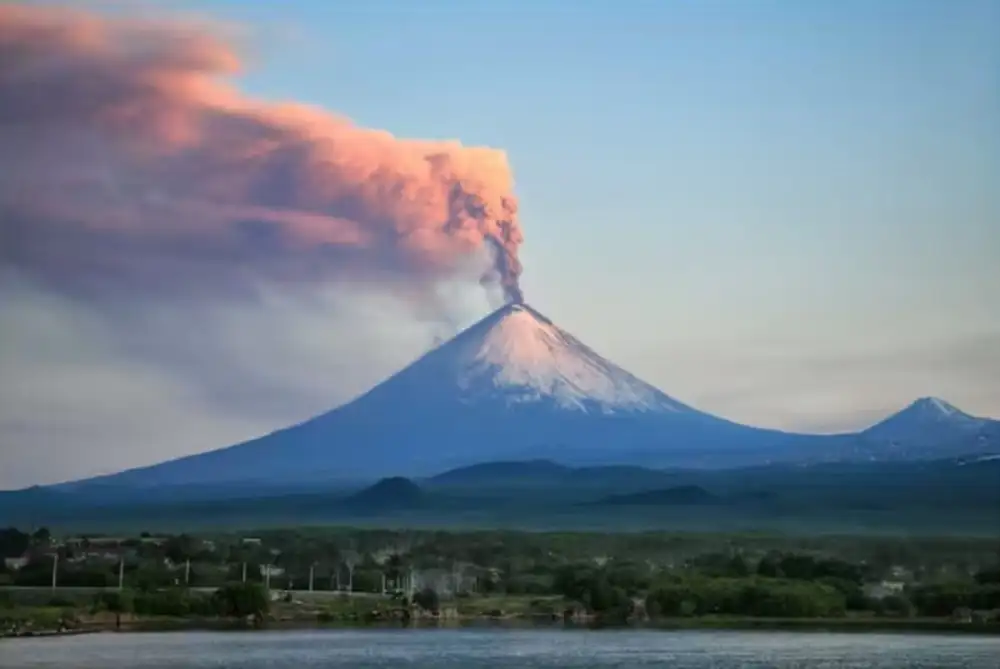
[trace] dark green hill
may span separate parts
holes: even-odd
[[[596,505],[637,506],[709,505],[723,503],[725,500],[696,485],[685,485],[662,489],[619,495],[611,495],[596,501]]]
[[[197,527],[223,528],[328,524],[450,528],[454,527],[632,531],[656,529],[685,530],[709,526],[719,530],[824,532],[991,533],[1000,525],[1000,456],[982,453],[936,461],[851,463],[760,467],[724,470],[651,470],[629,466],[566,467],[547,461],[487,463],[418,482],[405,478],[387,478],[367,487],[316,489],[275,494],[275,486],[203,491],[175,490],[134,491],[134,495],[92,495],[90,491],[59,492],[36,489],[0,493],[0,526],[46,526],[77,531],[117,531],[122,528],[191,530]]]
[[[549,485],[563,481],[574,469],[548,460],[530,460],[528,461],[503,461],[482,463],[450,470],[428,479],[427,483],[434,486],[451,487],[545,484]]]
[[[631,465],[603,465],[583,467],[572,467],[541,459],[540,460],[488,462],[451,470],[425,480],[426,485],[433,489],[449,490],[506,491],[510,492],[527,489],[544,490],[554,493],[561,491],[572,497],[574,491],[584,494],[587,500],[596,494],[633,492],[664,487],[677,483],[677,478],[670,473]]]
[[[375,511],[400,510],[418,507],[424,504],[426,497],[425,492],[415,483],[406,477],[392,477],[383,479],[373,485],[358,492],[344,499],[343,505],[353,510],[364,511]]]

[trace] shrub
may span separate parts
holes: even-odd
[[[176,588],[148,592],[140,592],[135,595],[133,606],[136,613],[143,615],[181,617],[189,615],[192,609],[192,596],[188,591]]]
[[[915,612],[914,606],[907,598],[901,595],[890,595],[881,599],[878,603],[878,611],[881,615],[899,617],[911,617]]]
[[[95,603],[95,608],[117,613],[127,613],[135,610],[135,596],[133,592],[129,590],[121,590],[123,591],[103,592],[97,595]]]
[[[846,607],[845,596],[830,585],[781,579],[757,578],[735,579],[718,578],[714,579],[699,579],[681,583],[667,583],[653,590],[646,599],[647,610],[651,615],[664,616],[719,615],[743,615],[767,617],[823,617],[844,615]]]
[[[214,593],[212,598],[218,615],[226,617],[241,618],[252,616],[261,618],[268,612],[270,603],[267,592],[259,583],[233,583],[222,587]]]
[[[436,613],[440,611],[440,600],[437,592],[431,588],[425,588],[413,595],[414,603],[424,610]]]

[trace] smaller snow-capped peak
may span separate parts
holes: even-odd
[[[988,423],[988,420],[969,415],[948,402],[935,397],[924,397],[913,402],[903,409],[866,430],[867,434],[896,437],[912,431],[921,432],[936,429],[974,430]]]
[[[933,423],[957,425],[963,425],[967,427],[976,427],[988,421],[974,416],[962,411],[953,405],[941,399],[934,397],[925,397],[917,400],[896,415],[911,420],[926,423]]]
[[[948,417],[953,416],[967,416],[963,412],[944,400],[934,397],[925,397],[917,400],[911,404],[909,408],[915,410],[919,411],[930,416]]]
[[[628,411],[694,411],[608,361],[526,304],[514,302],[491,314],[434,352],[449,355],[448,363],[463,395],[471,400],[492,397],[501,398],[509,404],[550,400],[563,409],[587,410],[593,408],[605,412]]]

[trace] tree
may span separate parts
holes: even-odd
[[[134,612],[135,598],[133,593],[129,590],[122,590],[122,591],[102,593],[100,597],[100,603],[109,611],[115,613],[116,619],[116,628],[120,628],[122,614]]]
[[[882,598],[878,603],[879,612],[883,615],[895,617],[910,617],[914,615],[915,609],[911,602],[905,596],[897,594],[893,594]]]
[[[720,577],[741,577],[746,576],[750,573],[750,569],[743,556],[738,553],[707,553],[699,556],[689,561],[689,566],[707,576]]]
[[[770,553],[758,562],[757,570],[757,574],[764,577],[773,578],[781,577],[784,575],[781,569],[781,555],[774,553]]]
[[[428,587],[421,590],[414,594],[413,601],[422,609],[429,612],[438,613],[440,609],[440,601],[438,593],[433,589]]]
[[[199,543],[187,534],[184,534],[168,538],[163,547],[163,552],[165,557],[175,564],[179,564],[195,557],[199,547]]]
[[[21,532],[13,527],[5,529],[0,530],[0,557],[19,557],[25,553],[29,547],[31,539],[29,534]]]
[[[48,528],[43,526],[36,530],[32,535],[32,539],[35,544],[48,545],[51,539],[51,534]]]
[[[262,621],[269,609],[269,599],[267,593],[261,585],[256,583],[230,583],[217,590],[213,596],[217,613],[223,617],[242,618],[253,617],[258,621]]]
[[[347,571],[348,577],[347,592],[353,592],[354,586],[354,575],[356,567],[360,561],[358,554],[352,549],[347,549],[342,552],[342,562]],[[340,569],[338,565],[338,583],[339,581],[339,577]]]
[[[975,576],[975,580],[979,585],[994,584],[1000,584],[1000,564],[994,566],[984,568],[978,571]]]
[[[781,579],[753,578],[700,578],[682,583],[666,583],[655,589],[647,598],[647,611],[664,616],[708,615],[743,615],[773,617],[823,617],[844,615],[845,599],[842,593],[827,585]]]

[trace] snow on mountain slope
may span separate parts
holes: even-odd
[[[864,435],[892,439],[907,438],[933,432],[950,431],[975,431],[988,425],[992,421],[967,414],[941,399],[930,397],[926,397],[917,400],[902,410],[865,430]]]
[[[941,399],[926,397],[917,400],[905,408],[859,433],[858,443],[874,457],[917,458],[934,458],[959,455],[1000,449],[1000,422],[967,414]]]
[[[453,383],[464,404],[495,400],[508,404],[539,402],[550,402],[562,409],[585,411],[596,409],[606,413],[625,411],[658,411],[679,412],[692,410],[606,360],[526,304],[510,304],[414,364],[414,372],[422,372],[430,383],[435,379]]]

